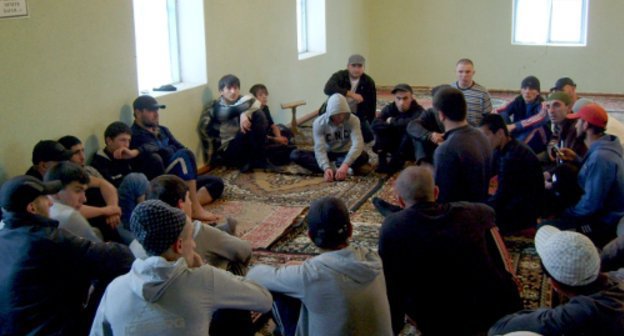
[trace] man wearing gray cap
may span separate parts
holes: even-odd
[[[624,335],[624,283],[618,282],[600,271],[600,259],[597,248],[587,237],[577,232],[561,231],[555,227],[546,225],[540,228],[535,237],[535,247],[542,262],[543,268],[555,291],[569,298],[568,302],[553,308],[542,308],[535,310],[526,310],[506,316],[493,325],[488,335],[499,335],[514,331],[531,331],[546,335]]]
[[[113,243],[95,243],[78,237],[65,230],[58,227],[59,223],[49,218],[49,210],[52,203],[48,196],[61,190],[62,186],[60,181],[43,182],[31,176],[19,176],[6,181],[0,190],[0,206],[2,207],[4,228],[0,230],[0,301],[0,333],[4,335],[28,335],[32,334],[61,335],[77,335],[86,333],[91,322],[89,307],[98,305],[98,297],[88,290],[97,279],[98,287],[104,286],[115,277],[127,271],[133,259],[129,250],[124,246]],[[85,301],[89,305],[84,308]]]
[[[329,96],[338,93],[346,97],[347,101],[352,112],[356,114],[360,120],[363,139],[367,143],[373,140],[374,136],[370,128],[370,125],[375,117],[376,109],[376,88],[374,80],[364,72],[365,68],[365,58],[361,55],[355,54],[350,56],[348,60],[347,69],[338,71],[333,74],[327,82],[324,89],[324,93]]]
[[[183,210],[171,206],[159,200],[147,200],[136,207],[130,219],[130,227],[139,243],[141,243],[148,255],[146,259],[135,259],[130,272],[114,280],[108,287],[100,303],[91,331],[91,335],[155,335],[208,335],[213,314],[216,310],[225,308],[242,309],[264,312],[271,308],[272,298],[268,291],[255,283],[244,280],[228,272],[209,265],[202,265],[201,257],[194,251],[193,226]]]

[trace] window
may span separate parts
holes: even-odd
[[[512,40],[512,44],[539,45],[566,46],[586,46],[588,4],[589,0],[514,0],[513,17]]]
[[[206,66],[203,9],[203,0],[133,0],[135,32],[135,41],[137,60],[137,75],[139,92],[146,93],[155,88],[167,84],[173,84],[179,88],[185,85],[202,84],[206,83]]]
[[[325,0],[296,0],[297,30],[297,41],[299,60],[325,53],[326,49],[325,22]]]

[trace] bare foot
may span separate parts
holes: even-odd
[[[222,220],[223,216],[215,214],[212,213],[202,208],[195,210],[193,210],[192,214],[192,218],[203,222],[212,223]]]

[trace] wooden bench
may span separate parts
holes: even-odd
[[[299,133],[297,129],[297,123],[296,112],[298,107],[304,105],[306,105],[306,102],[302,100],[292,102],[288,103],[282,103],[281,106],[282,109],[291,109],[292,114],[291,125],[291,130],[293,134],[293,135],[297,135]]]

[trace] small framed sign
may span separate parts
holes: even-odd
[[[0,0],[0,19],[5,18],[9,18],[24,17],[28,16],[28,10],[26,0]]]

